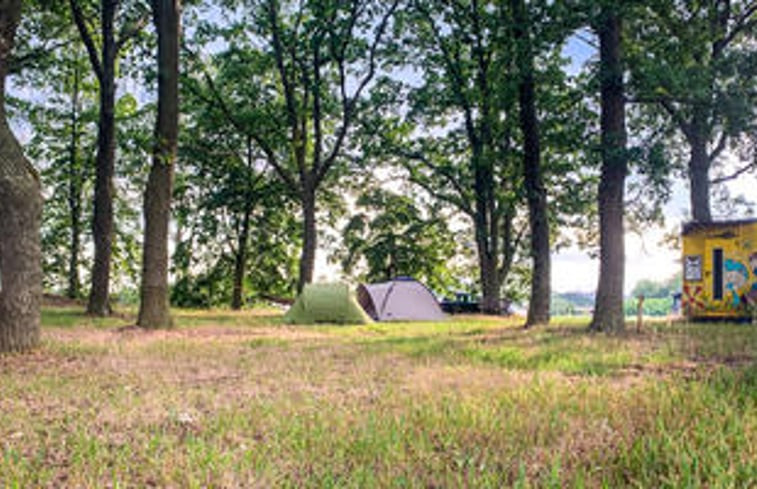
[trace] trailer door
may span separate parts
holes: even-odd
[[[728,240],[720,239],[709,239],[706,241],[705,262],[705,271],[704,275],[705,281],[705,289],[709,298],[710,307],[716,310],[720,310],[724,309],[724,299],[725,295],[724,284],[724,272],[725,252],[732,243]]]

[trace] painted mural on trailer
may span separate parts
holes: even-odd
[[[728,318],[749,317],[757,313],[757,219],[736,221],[721,221],[709,223],[687,223],[683,229],[683,283],[682,304],[685,314],[692,318]]]

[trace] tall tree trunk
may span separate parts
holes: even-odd
[[[179,105],[179,83],[180,0],[153,0],[153,15],[158,38],[158,115],[156,124],[153,160],[145,194],[144,212],[145,220],[145,236],[143,250],[143,264],[138,325],[145,328],[171,327],[172,323],[170,315],[168,280],[168,238],[174,170],[177,152]]]
[[[79,99],[80,77],[78,61],[74,61],[74,80],[71,102],[71,134],[68,179],[68,205],[70,217],[70,250],[68,268],[68,276],[67,297],[74,300],[80,296],[81,284],[79,277],[79,259],[81,230],[82,186],[83,175],[79,157]]]
[[[479,274],[482,292],[481,311],[488,314],[497,314],[501,311],[499,305],[500,301],[501,283],[499,269],[499,223],[497,218],[493,171],[491,167],[491,155],[486,155],[483,145],[469,128],[468,135],[472,148],[472,161],[474,172],[475,210],[474,221],[474,229],[479,265]],[[491,133],[485,120],[481,131],[486,134],[483,139],[490,142],[491,138],[485,139]]]
[[[5,79],[7,75],[15,34],[20,19],[22,0],[0,0],[0,230],[0,330],[0,352],[26,351],[38,345],[40,333],[40,300],[42,291],[41,249],[39,232],[41,219],[42,202],[37,174],[24,156],[21,147],[11,131],[6,118],[5,107]]]
[[[305,185],[301,195],[303,215],[303,244],[299,268],[298,293],[301,293],[307,283],[311,283],[313,279],[315,260],[315,256],[317,245],[316,214],[316,207],[315,190],[309,185]]]
[[[235,263],[232,302],[231,306],[233,310],[240,310],[244,302],[244,280],[246,273],[247,251],[249,240],[251,211],[252,211],[250,203],[247,203],[244,212],[242,224],[240,232],[238,236],[235,258]]]
[[[517,64],[520,70],[519,90],[520,124],[524,139],[524,182],[526,189],[529,214],[529,223],[531,232],[530,249],[533,262],[529,307],[525,327],[540,324],[548,324],[550,319],[551,276],[550,271],[550,244],[547,197],[543,182],[539,135],[539,124],[537,119],[533,56],[529,28],[530,24],[524,0],[511,0],[516,41],[518,41]]]
[[[254,166],[253,149],[253,142],[252,137],[248,136],[246,141],[247,177],[247,184],[245,196],[245,203],[244,212],[241,229],[238,236],[237,248],[235,258],[235,266],[232,301],[232,310],[240,310],[244,302],[244,280],[246,273],[251,216],[254,202],[254,195],[253,195],[255,183],[253,177]]]
[[[87,310],[90,315],[105,316],[110,313],[109,299],[114,217],[113,210],[115,151],[115,95],[116,91],[115,72],[116,44],[114,34],[114,21],[117,2],[103,1],[101,14],[102,28],[102,61],[99,75],[100,93],[100,111],[99,116],[95,184],[94,211],[92,227],[95,249],[94,261],[91,279],[91,286]]]
[[[702,129],[700,124],[692,124],[692,131],[693,133],[689,139],[690,149],[690,157],[688,165],[690,186],[690,198],[693,220],[701,222],[710,222],[712,219],[710,205],[710,186],[709,175],[710,161],[707,149],[707,137]]]
[[[599,189],[600,241],[600,271],[593,318],[589,328],[596,331],[619,332],[624,330],[623,292],[624,276],[624,187],[627,170],[626,139],[623,76],[621,57],[621,40],[622,22],[616,6],[602,7],[598,29],[600,44],[601,123],[602,165]]]

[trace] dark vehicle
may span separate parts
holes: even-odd
[[[473,294],[461,292],[455,294],[454,299],[444,298],[441,303],[441,307],[444,312],[449,314],[470,313],[476,313],[480,312],[480,307],[478,301]]]

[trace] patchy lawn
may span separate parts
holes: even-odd
[[[757,487],[757,326],[712,324],[656,324],[622,338],[587,334],[582,322],[556,320],[550,328],[523,331],[515,319],[462,317],[442,323],[378,324],[363,326],[284,326],[275,311],[176,311],[177,329],[148,333],[128,326],[135,320],[128,316],[94,321],[73,308],[59,307],[45,310],[42,348],[30,355],[0,357],[0,487],[504,487]]]

